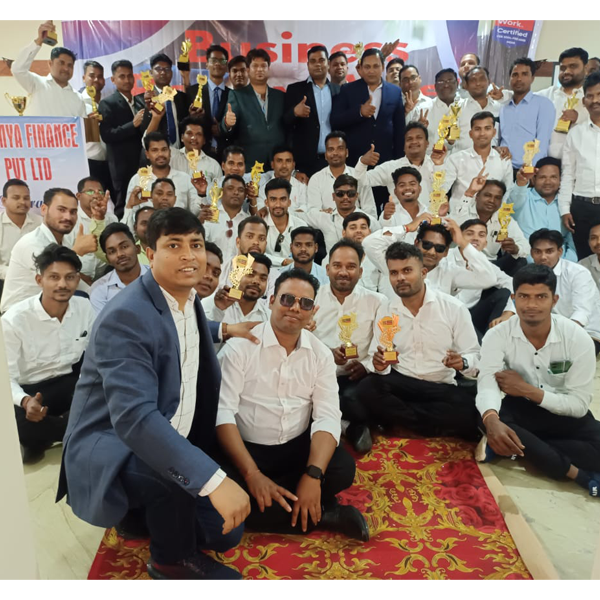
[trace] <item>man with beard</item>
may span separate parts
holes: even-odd
[[[149,265],[149,261],[146,252],[147,247],[146,234],[148,222],[152,214],[156,209],[152,206],[146,206],[139,209],[135,214],[133,232],[137,240],[136,244],[140,250],[139,251],[138,259],[141,265]]]
[[[156,210],[163,208],[169,208],[177,205],[176,191],[174,182],[168,178],[161,178],[156,180],[152,183],[150,199],[146,201],[142,196],[142,188],[138,186],[132,190],[128,200],[122,222],[126,224],[133,233],[135,227],[134,223],[138,212],[145,208],[152,208]]]
[[[579,261],[579,264],[588,269],[599,289],[600,289],[600,224],[593,224],[590,229],[589,238],[589,245],[592,252],[589,256]]]
[[[261,182],[258,195],[258,205],[261,209],[265,204],[266,194],[266,186],[275,178],[286,180],[289,184],[290,188],[289,197],[291,210],[301,219],[302,213],[306,213],[308,209],[307,204],[307,186],[292,175],[296,165],[293,152],[288,146],[281,146],[274,149],[271,161],[271,167],[273,170],[273,178],[269,179],[261,178]]]
[[[229,81],[233,89],[236,90],[242,89],[248,85],[248,69],[246,59],[244,56],[238,55],[231,59],[228,64]]]
[[[329,58],[329,73],[332,83],[339,86],[342,86],[347,83],[346,79],[348,72],[348,60],[346,55],[343,51],[333,52]]]
[[[432,98],[421,93],[422,81],[417,67],[413,65],[406,65],[400,70],[399,77],[400,84],[403,94],[406,117],[406,123],[413,121],[418,121],[419,117],[425,115],[431,107],[433,100]]]
[[[458,75],[460,79],[460,85],[456,93],[462,98],[465,99],[470,95],[467,89],[466,74],[473,69],[481,65],[479,56],[473,53],[466,53],[460,58],[459,64]]]
[[[384,205],[384,209],[380,218],[381,227],[393,227],[407,224],[412,222],[418,215],[429,211],[428,205],[423,204],[420,200],[422,197],[422,189],[421,185],[422,179],[421,173],[416,169],[410,166],[406,166],[397,169],[393,172],[392,177],[394,184],[394,193],[395,201],[390,195],[390,201]]]

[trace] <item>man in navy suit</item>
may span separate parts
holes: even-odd
[[[64,445],[58,500],[65,495],[76,516],[101,528],[115,526],[131,511],[143,510],[150,537],[149,575],[159,579],[240,579],[240,574],[200,552],[207,549],[223,552],[239,543],[244,521],[250,511],[249,496],[221,470],[211,457],[215,444],[215,427],[221,376],[207,322],[194,288],[202,279],[206,266],[204,228],[192,214],[179,207],[154,212],[147,226],[147,253],[151,269],[109,302],[94,325],[73,400]]]

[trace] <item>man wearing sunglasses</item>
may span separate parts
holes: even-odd
[[[257,346],[245,340],[230,340],[219,356],[223,376],[217,418],[217,438],[231,465],[224,461],[225,472],[250,493],[252,510],[245,524],[254,531],[300,534],[318,527],[339,532],[366,542],[369,536],[367,524],[357,508],[338,505],[335,495],[352,485],[355,469],[354,460],[339,444],[341,418],[334,360],[331,351],[313,335],[302,329],[313,319],[318,281],[304,271],[293,269],[278,278],[270,300],[271,320],[256,327],[253,331],[261,341]]]

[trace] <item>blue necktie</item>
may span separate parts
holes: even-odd
[[[215,87],[214,91],[213,100],[211,108],[212,117],[215,119],[217,114],[220,102],[220,94],[221,90],[219,87]]]
[[[177,139],[175,122],[171,100],[166,103],[167,130],[167,134],[170,144],[173,145],[175,144]]]

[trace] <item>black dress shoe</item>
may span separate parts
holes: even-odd
[[[322,512],[322,517],[319,523],[319,528],[342,533],[350,538],[360,540],[365,542],[369,540],[369,531],[367,523],[364,517],[357,508],[347,505],[336,504],[335,506]]]
[[[372,448],[373,443],[370,431],[367,425],[363,424],[355,424],[351,423],[348,427],[346,432],[346,436],[348,440],[352,445],[355,451],[362,454],[369,452]]]
[[[38,462],[44,458],[47,446],[39,447],[26,447],[21,444],[21,450],[22,460],[23,464],[34,464]]]
[[[147,567],[149,575],[154,579],[175,580],[239,580],[243,579],[242,575],[237,571],[218,562],[205,554],[198,552],[188,558],[173,564],[165,565],[156,563],[152,558],[148,563]]]

